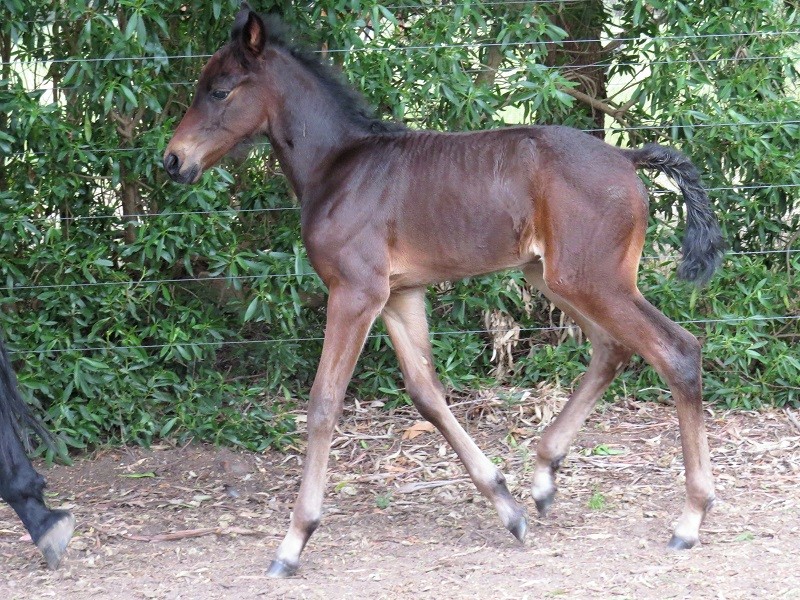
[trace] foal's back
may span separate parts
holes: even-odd
[[[591,232],[592,223],[601,223],[617,236],[646,225],[646,195],[632,163],[620,150],[576,129],[554,126],[532,126],[463,133],[409,131],[369,136],[334,157],[304,201],[304,235],[313,255],[314,239],[324,234],[326,249],[374,243],[374,252],[384,254],[394,286],[416,286],[522,266],[542,258],[559,239],[571,240],[570,230],[578,226]]]

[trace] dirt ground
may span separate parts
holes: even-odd
[[[52,505],[70,508],[78,519],[76,533],[60,571],[49,572],[9,507],[0,505],[0,598],[191,598],[353,598],[376,599],[459,598],[608,598],[619,599],[716,598],[800,598],[800,424],[792,412],[708,413],[708,424],[719,501],[701,532],[703,545],[686,552],[668,551],[665,546],[683,503],[683,478],[674,408],[630,401],[607,405],[594,415],[580,435],[558,478],[559,491],[549,519],[538,520],[529,494],[535,445],[542,428],[564,400],[559,393],[541,390],[535,394],[487,394],[454,402],[454,411],[482,448],[504,469],[513,493],[525,503],[533,518],[525,547],[516,542],[468,480],[449,447],[408,408],[389,413],[374,406],[350,404],[335,439],[324,519],[305,552],[299,574],[291,580],[266,579],[265,571],[287,525],[300,474],[303,443],[285,453],[246,454],[204,445],[104,450],[77,460],[74,466],[46,469]]]

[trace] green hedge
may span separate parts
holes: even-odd
[[[213,2],[191,7],[169,0],[86,3],[81,0],[37,3],[3,0],[10,16],[0,23],[0,272],[5,287],[0,318],[27,399],[47,412],[51,424],[75,449],[108,442],[149,443],[160,437],[195,437],[257,449],[286,442],[293,429],[286,412],[306,398],[322,343],[325,293],[299,242],[299,209],[265,144],[244,163],[213,169],[192,189],[168,182],[161,170],[160,155],[188,101],[204,57],[225,41],[239,2]],[[612,9],[602,3],[396,2],[263,3],[264,10],[282,7],[287,20],[311,46],[323,47],[375,106],[414,127],[476,129],[517,122],[558,122],[589,129],[605,124],[609,141],[629,146],[653,140],[682,148],[702,170],[731,249],[722,270],[705,290],[696,291],[674,280],[674,259],[681,234],[681,200],[651,181],[653,215],[645,255],[641,274],[642,291],[652,302],[704,340],[706,399],[732,409],[800,404],[798,273],[800,269],[800,176],[797,71],[800,18],[788,5],[752,0],[710,10],[708,3],[629,2]],[[541,299],[522,300],[522,277],[514,272],[431,289],[431,324],[439,371],[447,385],[463,391],[504,383],[528,386],[554,379],[570,389],[583,371],[588,348],[545,326],[558,318]],[[362,396],[407,401],[390,345],[378,324],[360,362],[351,391]],[[512,367],[498,379],[484,317],[496,310],[522,327]],[[668,394],[653,370],[635,362],[609,393],[655,399]],[[614,119],[592,109],[576,90],[619,112]],[[578,41],[604,35],[606,49]]]

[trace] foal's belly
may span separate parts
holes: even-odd
[[[424,219],[410,218],[404,227],[397,227],[398,231],[390,247],[390,281],[392,288],[411,287],[470,277],[518,267],[540,259],[541,253],[533,225],[532,210],[528,214],[514,213],[501,209],[487,211],[485,207],[478,214],[470,213],[427,215]]]

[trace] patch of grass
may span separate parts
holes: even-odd
[[[600,444],[591,449],[587,449],[587,455],[602,456],[608,456],[624,454],[625,450],[610,447],[605,444]]]
[[[530,449],[526,446],[520,445],[514,448],[517,454],[520,458],[522,465],[522,473],[525,474],[531,471],[532,465],[532,458],[533,454]]]
[[[592,510],[598,510],[596,511],[604,510],[607,506],[607,501],[604,495],[595,488],[588,502],[588,507]]]

